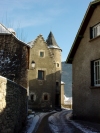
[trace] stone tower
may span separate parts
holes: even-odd
[[[55,86],[55,105],[57,106],[61,104],[60,101],[61,103],[61,51],[62,51],[58,45],[52,33],[53,32],[50,32],[46,41],[50,52],[52,56],[52,60],[55,65],[55,67],[53,69],[54,72],[57,72],[55,74],[55,78],[54,82]]]

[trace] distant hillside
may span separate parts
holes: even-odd
[[[67,64],[64,62],[62,62],[62,74],[61,79],[65,84],[65,95],[68,97],[72,97],[72,65],[71,64]]]

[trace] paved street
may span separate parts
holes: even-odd
[[[49,126],[48,119],[48,117],[52,114],[49,114],[43,118],[36,132],[32,132],[35,133],[47,133],[45,132],[49,133],[52,133]]]
[[[73,120],[70,119],[71,114],[71,110],[64,110],[60,112],[58,112],[49,117],[49,124],[52,131],[52,133],[100,133],[100,124],[96,123],[86,122],[88,121]]]
[[[72,111],[70,110],[63,110],[61,111],[45,112],[46,113],[42,112],[37,112],[34,116],[29,119],[28,118],[29,122],[28,124],[23,132],[24,133],[100,133],[100,124],[96,123],[88,122],[87,121],[75,120],[70,119],[71,117]]]

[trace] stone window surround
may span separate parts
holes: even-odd
[[[39,57],[41,58],[45,58],[45,50],[39,50]],[[44,56],[42,57],[40,56],[40,52],[43,52],[44,54]]]
[[[49,101],[50,99],[50,94],[48,92],[44,92],[42,95],[43,100],[45,101]],[[45,100],[45,96],[44,98],[45,94],[47,96],[47,100]]]
[[[38,79],[38,70],[41,70],[44,71],[44,80],[46,80],[47,69],[46,68],[38,68],[36,69],[36,78],[37,78],[37,80],[40,80],[41,81],[40,79]],[[43,81],[43,80],[42,81]]]
[[[33,101],[36,101],[36,94],[33,92],[32,91],[29,95],[29,100]],[[34,95],[34,99],[32,100],[31,100],[31,96]]]
[[[58,62],[56,62],[56,68],[60,68],[60,63]],[[59,66],[58,67],[58,65],[59,65]]]

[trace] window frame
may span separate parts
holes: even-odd
[[[96,60],[95,62],[94,60],[94,86],[100,86],[100,60]]]
[[[96,87],[97,85],[97,87],[100,86],[100,59],[96,59],[98,60],[91,61],[91,85]]]
[[[37,76],[38,80],[45,80],[45,71],[43,70],[38,70],[38,78]],[[41,76],[39,78],[39,72],[42,72]]]
[[[100,36],[100,22],[98,23],[92,27],[90,27],[90,39],[96,38],[96,37]]]
[[[39,56],[40,58],[44,58],[45,56],[45,51],[44,50],[40,50],[39,52]],[[43,56],[41,56],[41,53],[43,53]]]

